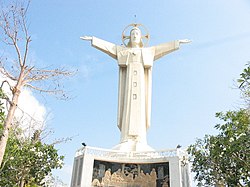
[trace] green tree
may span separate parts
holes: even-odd
[[[3,161],[2,167],[0,167],[0,186],[7,187],[32,187],[51,186],[51,184],[56,184],[60,180],[53,177],[51,172],[53,168],[54,169],[61,168],[63,164],[63,156],[59,156],[57,151],[54,147],[55,143],[49,144],[42,143],[41,138],[42,130],[36,130],[31,137],[24,136],[24,132],[18,125],[17,121],[12,127],[10,131],[10,135],[7,143],[5,155]],[[0,88],[0,134],[2,129],[5,118],[5,109],[3,101],[6,97],[3,91]]]
[[[192,171],[196,173],[195,178],[198,182],[198,186],[226,185],[231,187],[240,186],[250,186],[250,116],[249,111],[242,109],[238,111],[229,111],[225,113],[217,113],[216,116],[225,123],[221,124],[218,124],[214,127],[220,131],[218,135],[207,135],[202,139],[198,139],[195,144],[189,146],[188,151],[191,156],[192,167]]]
[[[54,146],[54,145],[42,143],[40,139],[40,131],[35,132],[32,138],[24,138],[22,135],[22,130],[17,128],[11,131],[6,148],[6,150],[3,161],[2,167],[0,170],[0,186],[11,187],[31,187],[46,186],[46,177],[50,175],[53,168],[54,169],[61,168],[63,164],[63,156],[59,156],[57,151]]]

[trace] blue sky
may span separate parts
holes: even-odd
[[[108,0],[104,1],[98,0],[73,0],[69,1],[50,0],[32,1],[28,16],[30,25],[29,29],[32,37],[31,54],[40,67],[55,65],[78,70],[77,75],[64,81],[65,89],[70,92],[72,99],[64,102],[51,97],[37,97],[45,106],[50,113],[51,118],[48,122],[49,127],[55,130],[52,139],[59,138],[74,137],[72,141],[57,146],[61,155],[65,155],[65,169],[56,173],[69,185],[71,176],[70,169],[73,164],[74,155],[76,150],[81,147],[81,141],[90,146],[105,148],[110,148],[119,143],[120,133],[116,126],[118,93],[118,67],[116,62],[108,56],[91,47],[90,43],[79,39],[80,36],[86,35],[95,36],[117,44],[121,44],[121,33],[128,24],[136,22],[144,24],[150,32],[151,38],[149,42],[150,46],[174,40],[189,38],[192,43],[181,46],[180,50],[170,54],[155,62],[153,70],[152,117],[151,126],[148,132],[148,144],[156,149],[169,149],[174,148],[179,144],[185,147],[195,142],[195,138],[201,138],[206,134],[212,134],[216,133],[213,127],[218,122],[214,117],[216,112],[236,109],[242,105],[239,92],[235,87],[235,82],[245,65],[250,59],[249,47],[250,41],[250,2],[246,0],[193,0],[185,1],[175,0],[135,1],[131,0],[123,1]]]

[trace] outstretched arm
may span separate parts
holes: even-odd
[[[112,43],[108,42],[98,38],[90,36],[83,36],[79,38],[83,40],[91,41],[92,46],[103,52],[107,54],[113,58],[117,59],[116,45]]]
[[[187,39],[182,39],[184,40],[178,40],[174,41],[161,44],[154,47],[155,49],[154,61],[155,60],[156,60],[162,57],[163,56],[168,54],[174,51],[179,49],[180,45],[181,44],[190,43],[191,41]]]

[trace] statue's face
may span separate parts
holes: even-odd
[[[141,32],[139,30],[135,29],[131,31],[130,36],[130,40],[132,44],[140,44],[141,40]]]

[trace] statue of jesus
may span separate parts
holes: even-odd
[[[84,36],[80,39],[92,41],[92,46],[116,59],[119,67],[119,80],[118,113],[118,126],[121,132],[120,146],[116,149],[123,150],[137,151],[141,149],[135,146],[141,144],[147,146],[146,134],[147,130],[150,126],[151,108],[152,78],[152,69],[154,61],[178,49],[181,43],[188,43],[191,41],[186,39],[173,41],[150,47],[144,47],[142,37],[143,39],[142,33],[137,24],[132,24],[134,25],[130,32],[129,41],[125,46],[116,45],[98,38],[90,36]]]

